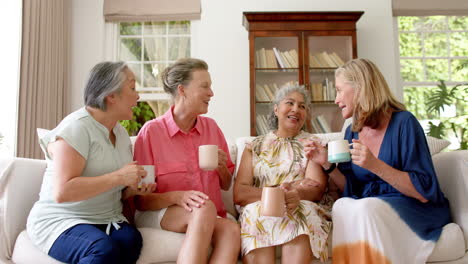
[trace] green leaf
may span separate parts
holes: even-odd
[[[429,130],[428,135],[437,138],[442,139],[445,134],[444,131],[445,127],[443,122],[440,122],[438,126],[431,122],[429,122]]]

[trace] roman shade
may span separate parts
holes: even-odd
[[[455,15],[464,16],[468,15],[468,0],[392,0],[392,6],[393,16],[423,16],[446,15]]]
[[[129,22],[162,21],[170,21],[191,20],[200,19],[201,7],[200,0],[104,0],[104,16],[106,22]]]

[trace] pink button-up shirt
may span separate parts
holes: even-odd
[[[134,154],[134,159],[141,165],[155,165],[157,188],[156,192],[183,191],[194,190],[202,192],[208,195],[210,199],[216,206],[218,215],[222,217],[227,216],[221,196],[220,179],[217,171],[204,171],[199,168],[198,161],[198,147],[201,145],[218,145],[219,148],[226,152],[228,158],[227,167],[232,174],[234,170],[234,165],[230,158],[227,144],[222,132],[213,119],[202,116],[198,116],[195,126],[187,133],[181,131],[175,122],[173,116],[173,105],[164,115],[146,123],[139,132],[135,143]]]

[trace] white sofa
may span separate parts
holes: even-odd
[[[26,220],[33,203],[37,200],[46,164],[44,160],[39,160],[16,158],[1,158],[0,164],[0,263],[59,263],[36,249],[29,239],[25,230]],[[468,151],[453,151],[434,155],[433,159],[442,189],[450,201],[452,216],[455,224],[450,224],[445,227],[441,237],[428,263],[438,263],[455,264],[468,263]],[[166,231],[147,228],[139,228],[144,240],[142,252],[138,263],[174,263],[181,244],[185,235]],[[229,143],[231,157],[238,165],[245,143],[252,138],[238,138],[235,144]],[[236,216],[236,214],[232,200],[232,191],[223,192],[223,200],[229,213]],[[324,135],[324,140],[338,136],[335,133],[331,135]],[[403,249],[405,245],[394,245]]]

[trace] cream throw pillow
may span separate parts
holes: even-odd
[[[444,149],[450,145],[450,141],[444,139],[440,139],[430,136],[426,136],[427,141],[431,155],[432,156],[440,152]]]

